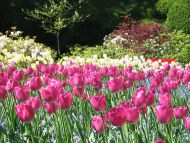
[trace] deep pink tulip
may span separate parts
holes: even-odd
[[[141,107],[139,108],[146,106],[147,102],[147,98],[146,94],[144,90],[139,90],[141,91],[136,91],[134,94],[133,98],[132,99],[133,102],[135,103],[136,107]]]
[[[29,88],[25,86],[17,86],[19,87],[15,87],[14,92],[15,97],[18,101],[23,102],[25,101],[29,98],[30,94],[29,96],[30,92],[29,94]]]
[[[81,97],[82,97],[82,101],[84,101],[84,102],[88,100],[89,97],[88,96],[86,93],[83,93]]]
[[[84,78],[82,74],[76,73],[71,77],[69,79],[70,86],[71,84],[73,87],[78,86],[84,86]]]
[[[190,82],[190,73],[185,73],[183,76],[182,82],[185,83]]]
[[[8,79],[9,81],[8,75],[3,72],[0,71],[0,85],[2,85],[6,86]]]
[[[163,124],[167,124],[167,123],[171,122],[171,121],[173,118],[173,110],[171,106],[167,105],[158,105],[156,108],[156,115],[159,122]]]
[[[143,115],[147,114],[148,110],[147,106],[143,106],[145,107],[139,108],[139,112],[142,116]]]
[[[19,81],[23,79],[24,75],[25,74],[23,70],[17,70],[13,72],[13,78]]]
[[[104,111],[106,108],[106,96],[105,96],[101,94],[97,94],[99,95],[91,96],[90,99],[90,103],[92,107],[93,108],[97,111]]]
[[[30,89],[35,91],[39,90],[42,86],[42,81],[40,77],[34,77],[30,78],[27,82],[27,83]]]
[[[57,101],[53,102],[45,102],[44,105],[46,110],[48,114],[52,114],[58,111],[58,106],[59,106]]]
[[[15,79],[9,79],[6,85],[6,90],[9,92],[13,92],[15,87],[19,85],[18,81]]]
[[[105,115],[103,116],[93,116],[91,122],[91,123],[92,128],[97,132],[95,133],[101,133],[105,131],[108,127],[107,120],[106,121],[106,116]]]
[[[173,113],[174,111],[174,117],[177,119],[181,119],[187,116],[188,112],[188,111],[187,107],[183,106],[179,106],[181,107],[175,107]]]
[[[126,116],[126,121],[130,123],[137,123],[139,119],[139,109],[136,107],[128,107],[125,112]]]
[[[175,78],[177,73],[177,69],[175,68],[173,68],[169,70],[168,75],[169,78],[174,79]]]
[[[8,66],[7,69],[7,73],[9,77],[12,75],[15,70],[15,67],[13,66]]]
[[[190,131],[190,116],[189,116],[185,118],[184,119],[184,125],[187,130]]]
[[[4,101],[5,100],[7,95],[7,90],[6,92],[5,86],[1,85],[0,86],[0,101]]]
[[[126,121],[126,109],[119,107],[114,107],[116,108],[111,108],[107,114],[108,119],[111,123],[112,124],[115,126],[122,126]]]
[[[35,112],[34,111],[34,110],[30,105],[26,104],[19,104],[18,106],[17,104],[15,108],[16,112],[16,113],[19,118],[22,122],[29,123],[33,120]]]
[[[173,80],[172,79],[169,83],[170,89],[175,90],[176,90],[178,86],[178,82]]]
[[[39,97],[37,96],[35,97],[30,97],[27,102],[30,106],[31,104],[31,107],[35,110],[37,110],[41,108],[41,101]]]
[[[164,66],[164,70],[169,71],[170,69],[170,65],[169,64],[165,64]]]
[[[112,79],[106,83],[106,85],[109,89],[110,91],[114,93],[115,92],[117,92],[123,89],[123,84],[121,78],[114,78]]]
[[[152,106],[153,105],[155,101],[155,97],[153,93],[147,93],[147,106]]]
[[[34,70],[30,67],[28,67],[25,72],[27,76],[31,75],[32,74]]]
[[[155,87],[159,86],[160,82],[160,79],[159,79],[155,77],[154,78],[150,78],[150,81],[151,85]]]
[[[164,143],[166,142],[162,139],[158,138],[155,142],[156,143]]]
[[[170,91],[170,87],[167,85],[163,85],[159,86],[159,92],[162,93],[169,93]]]
[[[78,97],[83,95],[84,93],[84,87],[73,87],[73,89],[74,95]]]
[[[60,108],[64,109],[65,110],[69,109],[72,105],[73,101],[72,94],[71,92],[66,92],[68,93],[61,94],[59,97],[59,102]]]
[[[42,87],[41,90],[41,95],[43,99],[47,102],[52,102],[56,100],[57,100],[57,99],[60,94],[60,89],[59,89],[55,86],[45,86],[47,87]]]
[[[159,94],[158,98],[159,104],[165,105],[163,104],[171,105],[171,95],[168,93],[163,93]]]
[[[116,107],[120,107],[126,109],[130,107],[131,107],[132,103],[129,101],[125,101],[121,103]]]

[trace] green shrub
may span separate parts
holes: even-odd
[[[179,62],[184,65],[190,63],[190,44],[187,44],[189,45],[185,45],[187,46],[185,47],[180,51],[182,52],[180,52],[175,55],[174,56],[175,59]]]
[[[156,5],[157,10],[162,14],[166,14],[166,16],[170,8],[174,2],[176,0],[159,0]]]
[[[190,33],[190,1],[188,0],[176,0],[175,3],[174,2],[168,12],[167,17],[166,24],[170,29],[175,30],[175,29],[178,30],[182,30],[186,33]]]
[[[95,55],[99,57],[97,58],[102,58],[106,55],[108,57],[115,59],[124,57],[125,55],[132,56],[137,55],[135,54],[131,51],[131,50],[123,48],[117,45],[101,46],[90,47],[86,46],[75,45],[75,46],[70,48],[70,52],[71,51],[69,56],[73,57],[77,57],[78,56],[84,58],[91,58]]]

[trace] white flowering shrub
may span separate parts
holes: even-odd
[[[8,35],[4,35],[0,33],[0,62],[2,62],[6,65],[10,64],[14,64],[13,63],[20,67],[25,67],[30,65],[42,63],[46,64],[53,63],[54,61],[54,57],[56,56],[56,52],[47,47],[43,44],[35,42],[35,40],[34,38],[26,37],[22,37],[20,31],[16,31],[14,32],[10,32],[10,34]]]

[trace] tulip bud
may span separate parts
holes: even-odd
[[[126,110],[126,121],[130,123],[137,123],[139,119],[139,111],[137,107],[128,107]]]
[[[165,143],[165,141],[164,140],[159,138],[159,139],[156,140],[155,143]]]
[[[43,99],[47,102],[52,102],[56,100],[57,100],[58,97],[60,93],[60,90],[58,89],[54,86],[48,86],[44,88],[43,86],[41,89],[41,95]]]

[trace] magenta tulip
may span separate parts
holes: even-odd
[[[167,105],[158,105],[156,108],[156,113],[157,119],[158,119],[160,123],[165,124],[170,123],[173,118],[173,110],[171,106]]]
[[[26,104],[19,104],[18,106],[17,104],[15,108],[16,112],[16,113],[19,118],[22,122],[29,123],[33,120],[35,112],[34,111],[34,110],[30,105]]]
[[[0,101],[4,101],[5,100],[7,95],[7,90],[6,92],[5,86],[1,85],[0,86]]]
[[[139,111],[137,107],[128,107],[126,110],[126,121],[130,123],[137,123],[139,119]]]
[[[117,92],[123,89],[123,83],[120,81],[122,81],[121,78],[114,78],[112,79],[106,83],[106,85],[109,89],[110,91],[114,93],[115,92]]]
[[[190,131],[190,116],[189,116],[185,118],[184,119],[184,125],[187,130]]]
[[[46,110],[48,114],[52,114],[58,111],[58,102],[56,101],[54,102],[45,102],[45,104],[44,105]]]
[[[132,99],[133,102],[135,103],[136,107],[141,107],[139,108],[146,106],[147,102],[147,98],[146,94],[144,90],[139,90],[141,91],[136,91],[134,94],[133,98]]]
[[[107,120],[106,121],[106,116],[105,115],[103,116],[93,116],[91,122],[91,123],[92,128],[97,132],[95,133],[101,133],[105,131],[108,127]]]
[[[59,97],[59,104],[61,108],[62,109],[66,110],[70,108],[71,107],[73,102],[72,93],[70,92],[66,92],[68,93],[61,94]]]
[[[92,107],[93,108],[97,111],[104,111],[106,108],[106,96],[105,96],[101,94],[97,94],[99,95],[91,96],[90,99],[90,103]]]
[[[30,106],[31,104],[31,107],[35,110],[37,110],[41,108],[41,104],[42,104],[40,99],[37,95],[36,97],[30,97],[27,102]]]
[[[40,77],[34,77],[30,78],[27,82],[27,83],[30,89],[35,91],[39,90],[42,86],[42,81]]]
[[[164,94],[159,94],[158,98],[159,102],[159,104],[164,104],[171,105],[171,95],[168,93],[162,93]]]
[[[181,119],[187,116],[188,112],[188,111],[187,107],[181,106],[179,107],[175,107],[174,110],[174,117],[177,119]]]
[[[153,143],[165,143],[165,141],[164,140],[159,138],[160,139],[158,139]]]
[[[112,124],[115,126],[122,126],[126,121],[126,109],[119,107],[114,107],[116,108],[111,108],[107,114],[108,119],[111,123]]]
[[[43,99],[47,102],[55,102],[53,101],[57,100],[58,96],[60,95],[60,91],[57,87],[53,86],[49,86],[45,87],[42,87],[41,90],[41,95]]]
[[[29,96],[30,92],[29,94],[29,88],[24,86],[19,86],[21,87],[17,86],[19,87],[15,87],[14,92],[15,97],[18,101],[23,102],[25,101],[29,98],[30,94]]]

